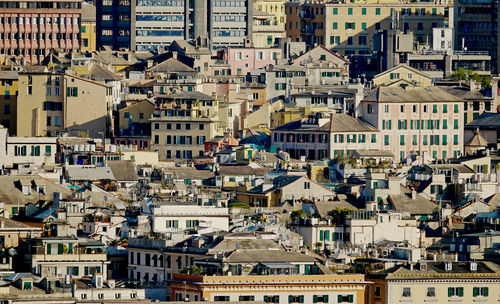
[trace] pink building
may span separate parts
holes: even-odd
[[[245,75],[252,70],[262,68],[271,64],[276,65],[278,60],[282,57],[282,49],[278,48],[255,48],[251,47],[245,48],[233,48],[229,47],[223,50],[223,58],[230,66],[231,75]]]
[[[65,52],[71,52],[78,51],[80,47],[80,23],[82,0],[56,0],[50,1],[28,0],[21,1],[4,1],[0,2],[0,55],[15,56],[25,57],[26,61],[32,64],[39,64],[51,49],[57,48]]]

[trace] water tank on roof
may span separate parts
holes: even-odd
[[[96,144],[95,146],[94,144],[90,146],[90,151],[95,152],[96,150]]]
[[[79,150],[79,145],[75,144],[74,146],[73,144],[73,152],[78,152]]]
[[[117,149],[116,145],[110,145],[110,152],[114,153],[118,150]]]
[[[90,152],[90,145],[88,144],[86,145],[85,146],[85,152]]]
[[[85,145],[84,144],[80,144],[79,146],[79,150],[80,152],[84,152],[85,150]]]

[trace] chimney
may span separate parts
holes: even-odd
[[[411,199],[414,200],[416,199],[417,194],[416,190],[413,189],[411,192]]]
[[[471,261],[470,264],[470,271],[477,271],[477,262],[473,261]]]
[[[177,59],[178,59],[178,52],[174,51],[172,51],[172,58]]]

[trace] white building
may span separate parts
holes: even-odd
[[[162,202],[153,207],[152,213],[153,221],[152,230],[156,233],[172,232],[192,228],[211,228],[214,230],[228,231],[229,227],[229,217],[230,219],[228,208],[217,207],[215,206],[200,205],[192,203],[172,203]]]

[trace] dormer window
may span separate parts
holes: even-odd
[[[448,271],[452,271],[452,262],[445,262],[445,270]]]

